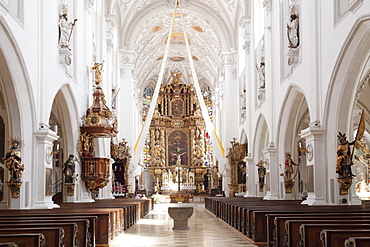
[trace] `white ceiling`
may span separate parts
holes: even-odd
[[[237,37],[237,28],[236,24],[242,15],[243,7],[247,1],[237,0],[182,0],[180,12],[184,13],[183,18],[176,18],[174,32],[183,32],[181,19],[184,20],[186,32],[190,41],[190,47],[192,55],[196,57],[199,61],[193,60],[196,72],[200,84],[208,84],[213,90],[223,69],[222,53],[235,50]],[[119,31],[121,40],[120,43],[120,49],[126,51],[131,51],[135,53],[135,58],[134,75],[138,84],[136,87],[141,89],[149,83],[156,83],[162,62],[162,60],[156,60],[164,55],[166,45],[165,40],[169,33],[173,12],[174,0],[120,0],[115,3],[115,7],[119,5],[120,11]],[[189,62],[186,51],[186,45],[184,44],[171,44],[169,54],[169,58],[174,57],[185,57],[184,61],[166,61],[166,70],[167,78],[170,78],[170,71],[180,70],[183,74],[182,78],[184,84],[191,73]],[[153,29],[158,26],[163,27],[160,31],[153,32]],[[201,28],[196,30],[193,26],[197,26]]]

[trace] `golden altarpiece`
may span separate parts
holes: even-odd
[[[172,73],[172,83],[167,85],[161,85],[159,94],[149,131],[150,145],[149,149],[150,159],[148,167],[153,178],[154,190],[158,192],[184,191],[194,193],[200,193],[211,187],[207,176],[211,171],[209,165],[213,162],[206,159],[206,151],[210,149],[206,141],[206,129],[199,105],[193,85],[180,84],[181,72]]]

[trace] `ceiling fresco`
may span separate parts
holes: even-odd
[[[206,84],[214,88],[223,72],[223,53],[233,52],[236,48],[237,28],[236,24],[242,15],[243,7],[239,2],[246,2],[237,0],[182,0],[176,15],[172,39],[165,70],[166,78],[170,79],[170,71],[180,70],[183,74],[182,83],[191,83],[187,80],[192,77],[184,37],[183,23],[190,42],[191,55],[200,84]],[[174,7],[174,0],[121,0],[116,2],[120,9],[119,31],[120,35],[120,49],[135,53],[134,68],[134,76],[137,83],[136,87],[142,89],[150,82],[156,82],[163,59],[169,34]]]

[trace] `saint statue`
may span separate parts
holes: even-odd
[[[341,177],[348,177],[352,178],[354,175],[352,174],[351,167],[353,163],[351,159],[351,155],[350,146],[354,145],[355,141],[349,143],[347,140],[346,134],[339,132],[338,139],[340,143],[339,144],[337,150],[336,172]]]
[[[65,47],[69,49],[69,44],[73,29],[77,20],[76,18],[74,21],[75,22],[68,22],[67,12],[67,8],[64,7],[62,10],[62,14],[60,16],[58,24],[59,28],[59,46],[63,48]]]
[[[264,183],[265,179],[266,172],[266,168],[264,166],[265,161],[264,163],[262,160],[258,162],[259,163],[255,165],[258,167],[259,182],[260,182]]]
[[[292,179],[292,175],[294,170],[293,169],[293,164],[294,166],[298,166],[291,158],[291,153],[287,152],[286,154],[285,152],[285,163],[284,180],[287,181],[291,181]]]
[[[9,170],[10,174],[10,182],[20,182],[20,180],[22,176],[22,172],[24,171],[24,166],[21,162],[21,153],[20,148],[24,142],[20,139],[16,138],[10,138],[10,145],[11,145],[9,150],[6,154],[4,158],[1,160],[5,161],[6,168]]]
[[[70,154],[68,159],[67,160],[64,164],[63,167],[64,181],[66,183],[72,183],[74,182],[75,164],[76,159],[75,158],[73,154]]]
[[[256,66],[256,68],[258,72],[259,78],[258,77],[259,81],[259,87],[261,88],[265,88],[265,64],[263,60],[262,59],[259,67]]]
[[[287,33],[289,44],[288,48],[297,48],[299,45],[299,19],[297,14],[293,11],[292,11],[289,22],[287,25]]]

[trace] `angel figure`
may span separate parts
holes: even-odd
[[[182,72],[172,72],[171,70],[172,83],[173,82],[175,86],[176,84],[176,86],[180,84],[180,79],[182,75]]]
[[[94,80],[96,85],[99,86],[102,79],[101,76],[103,70],[103,66],[105,61],[103,60],[101,63],[95,62],[91,68],[91,73],[94,69],[95,75],[95,80]]]

